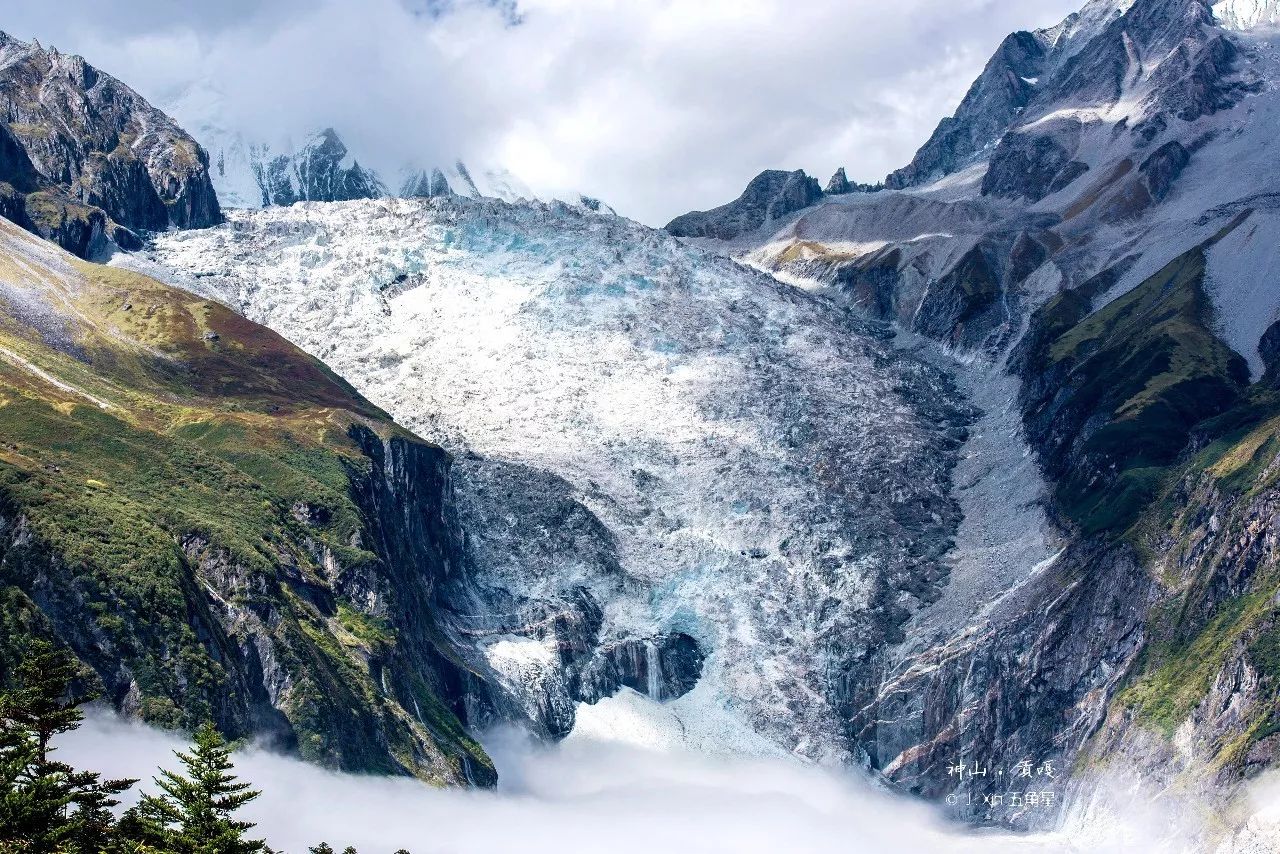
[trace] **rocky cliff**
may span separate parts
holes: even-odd
[[[886,653],[882,683],[850,686],[850,726],[870,765],[901,786],[951,803],[967,818],[1029,825],[1052,823],[1058,812],[982,800],[1014,789],[953,772],[959,760],[995,767],[1016,757],[1072,771],[1073,785],[1053,788],[1078,810],[1103,808],[1096,782],[1123,772],[1155,791],[1190,792],[1185,813],[1210,837],[1225,826],[1215,817],[1273,757],[1277,707],[1269,635],[1275,614],[1269,519],[1276,454],[1273,443],[1275,326],[1280,310],[1270,280],[1277,227],[1275,171],[1265,152],[1280,116],[1274,93],[1279,74],[1270,32],[1225,29],[1266,20],[1266,10],[1217,9],[1197,0],[1096,0],[1055,28],[1007,38],[963,102],[882,194],[829,197],[752,237],[745,261],[822,286],[865,312],[961,355],[960,376],[979,368],[979,388],[1014,380],[988,404],[1015,412],[1042,476],[1055,547],[1021,564],[989,559],[1016,543],[1014,532],[982,542],[982,565],[993,578],[1013,567],[968,621],[944,629],[939,607],[912,623],[917,637]],[[951,557],[953,586],[970,559],[962,544]]]
[[[402,430],[320,364],[275,335],[223,307],[139,275],[83,262],[0,220],[0,541],[0,663],[7,672],[31,636],[46,636],[69,647],[95,672],[107,702],[156,725],[188,728],[212,718],[229,737],[260,737],[281,749],[341,770],[412,774],[437,784],[494,782],[493,765],[463,727],[469,709],[484,709],[489,690],[443,635],[438,594],[461,565],[461,546],[445,453]]]
[[[219,205],[208,175],[208,156],[193,139],[124,84],[76,57],[0,34],[0,151],[0,194],[6,217],[56,242],[83,258],[102,252],[108,239],[126,247],[140,245],[135,233],[211,225],[221,221]]]
[[[706,212],[692,212],[676,218],[665,227],[668,232],[679,237],[701,237],[725,240],[732,240],[807,207],[822,198],[822,190],[817,181],[802,171],[788,172],[768,169],[752,180],[742,195],[735,201]]]

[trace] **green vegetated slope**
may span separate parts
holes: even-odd
[[[1018,356],[1026,382],[1024,403],[1027,426],[1054,481],[1057,512],[1084,534],[1137,550],[1158,577],[1163,594],[1147,616],[1145,647],[1113,707],[1113,721],[1130,719],[1169,738],[1190,715],[1197,719],[1197,750],[1212,769],[1238,775],[1270,762],[1280,745],[1280,547],[1275,535],[1280,525],[1280,364],[1272,362],[1261,379],[1250,386],[1245,362],[1213,333],[1212,303],[1205,292],[1205,251],[1248,216],[1247,211],[1213,240],[1182,255],[1133,290],[1093,312],[1092,305],[1118,280],[1120,270],[1109,270],[1079,288],[1061,294],[1037,312]],[[1232,713],[1219,720],[1209,710],[1214,694],[1237,695]]]
[[[222,306],[134,273],[84,262],[0,219],[0,635],[0,665],[8,673],[28,637],[46,634],[67,645],[96,672],[109,701],[156,724],[189,729],[210,718],[232,737],[263,736],[304,757],[343,769],[413,774],[433,782],[493,781],[492,764],[459,723],[463,697],[472,679],[434,625],[432,590],[452,559],[446,454],[401,430],[318,361]]]
[[[1129,687],[1118,698],[1121,707],[1134,709],[1139,720],[1170,737],[1190,715],[1204,722],[1207,743],[1201,746],[1216,767],[1245,771],[1273,760],[1280,743],[1280,622],[1280,555],[1275,535],[1280,528],[1280,366],[1275,365],[1224,414],[1199,425],[1200,441],[1208,443],[1174,471],[1165,491],[1141,518],[1140,537],[1168,594],[1151,613],[1148,643]],[[1236,700],[1229,720],[1213,721],[1214,708],[1234,695]]]
[[[1196,424],[1230,409],[1248,385],[1247,363],[1211,332],[1210,301],[1204,291],[1205,249],[1198,247],[1178,257],[1133,290],[1090,314],[1090,301],[1108,280],[1106,276],[1059,296],[1039,311],[1034,322],[1041,333],[1027,342],[1025,371],[1033,377],[1024,395],[1028,428],[1039,439],[1062,513],[1087,533],[1126,530],[1161,489],[1169,467],[1179,459]]]

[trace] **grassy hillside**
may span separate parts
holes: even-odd
[[[1088,306],[1108,277],[1063,294],[1038,311],[1023,353],[1024,407],[1029,430],[1038,440],[1048,472],[1057,485],[1055,495],[1060,512],[1087,534],[1125,532],[1160,493],[1197,425],[1233,407],[1248,384],[1247,364],[1211,332],[1210,301],[1204,291],[1205,250],[1198,247],[1178,257],[1133,290],[1090,313]]]
[[[1236,702],[1240,718],[1216,733],[1207,748],[1217,766],[1239,766],[1252,746],[1280,732],[1280,559],[1273,533],[1280,499],[1280,378],[1273,369],[1228,412],[1200,426],[1210,443],[1179,467],[1167,491],[1142,514],[1142,537],[1169,594],[1149,618],[1151,638],[1128,689],[1119,698],[1120,706],[1136,710],[1139,720],[1172,737],[1179,725],[1199,708],[1223,673],[1252,672],[1259,681]]]
[[[1160,735],[1200,761],[1179,760],[1180,774],[1238,779],[1280,757],[1280,546],[1273,533],[1280,525],[1280,365],[1272,364],[1261,380],[1250,385],[1244,360],[1215,335],[1212,302],[1205,291],[1205,250],[1247,219],[1246,211],[1210,241],[1179,256],[1134,289],[1094,309],[1128,268],[1128,260],[1052,300],[1038,311],[1015,359],[1026,382],[1023,400],[1026,423],[1055,486],[1055,509],[1091,541],[1135,550],[1161,590],[1144,621],[1142,648],[1093,750],[1095,760],[1115,749],[1131,726]]]
[[[160,725],[190,728],[211,716],[232,736],[264,735],[310,759],[351,770],[411,773],[439,783],[493,779],[492,765],[458,722],[468,675],[434,627],[433,580],[450,557],[445,454],[402,431],[321,364],[276,335],[217,304],[138,275],[81,261],[0,219],[0,594],[7,602],[0,628],[0,663],[11,664],[31,634],[51,634],[92,666],[114,704]],[[395,489],[395,476],[419,477],[432,501],[410,503],[383,519],[375,496]],[[410,521],[417,527],[410,550],[387,547]],[[411,465],[389,466],[392,453]]]

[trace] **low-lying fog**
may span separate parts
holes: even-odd
[[[534,854],[692,852],[893,852],[899,854],[914,852],[1051,852],[1179,850],[1181,845],[1155,845],[1150,820],[1100,833],[1023,837],[965,829],[945,822],[931,806],[880,791],[855,773],[828,770],[785,759],[715,757],[679,749],[653,750],[576,733],[558,746],[539,746],[513,732],[491,733],[485,740],[502,779],[496,791],[434,790],[415,781],[339,774],[250,747],[236,754],[237,773],[265,792],[242,816],[257,823],[255,834],[287,854],[305,854],[307,847],[324,840],[339,850],[350,844],[367,854],[406,848],[415,854]],[[99,711],[60,742],[60,759],[115,777],[139,777],[148,787],[157,767],[178,768],[172,752],[186,745],[177,737]]]

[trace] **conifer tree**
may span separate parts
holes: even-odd
[[[246,839],[245,834],[255,825],[232,817],[236,811],[259,796],[260,792],[251,789],[249,784],[238,781],[232,771],[231,750],[213,725],[207,722],[197,730],[191,752],[174,751],[186,773],[163,770],[155,781],[163,794],[145,796],[137,807],[130,811],[127,821],[150,847],[175,854],[257,854],[270,851],[263,841]]]
[[[92,697],[75,694],[72,689],[81,676],[81,666],[69,652],[41,639],[31,641],[8,689],[0,694],[0,850],[11,845],[30,853],[97,854],[112,842],[115,822],[110,808],[118,804],[114,797],[130,787],[136,780],[102,780],[97,773],[80,771],[51,758],[53,737],[77,728],[84,718],[77,706]]]

